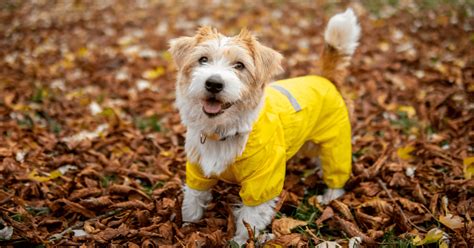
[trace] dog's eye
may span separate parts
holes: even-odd
[[[246,68],[245,67],[243,63],[239,62],[237,62],[234,66],[234,68],[238,70],[242,70]]]
[[[208,62],[208,58],[204,56],[202,57],[198,60],[199,64],[202,64],[200,65],[207,63]]]

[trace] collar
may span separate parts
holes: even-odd
[[[200,143],[203,144],[205,143],[207,139],[209,139],[215,141],[223,141],[227,139],[227,138],[234,137],[238,136],[239,134],[238,132],[233,135],[225,136],[221,136],[220,134],[216,133],[206,134],[202,132],[201,131],[200,138]]]

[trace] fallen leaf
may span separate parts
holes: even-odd
[[[10,240],[13,234],[13,227],[9,226],[4,226],[0,231],[0,240]]]
[[[437,228],[433,228],[427,232],[423,240],[417,235],[412,241],[415,246],[421,246],[427,244],[438,243],[440,248],[441,247],[445,248],[449,247],[449,235],[447,234],[443,231]]]
[[[463,164],[464,178],[470,180],[474,174],[474,156],[470,157],[467,157],[463,159]]]
[[[306,243],[303,238],[301,234],[297,233],[292,233],[287,235],[283,235],[272,240],[268,242],[264,245],[264,248],[274,248],[293,247],[303,247]]]
[[[303,226],[308,224],[304,221],[293,219],[294,218],[282,217],[284,218],[274,220],[272,224],[272,229],[274,234],[278,237],[285,234],[290,234],[292,229],[298,226]]]
[[[333,217],[334,216],[334,212],[332,208],[330,207],[326,207],[319,218],[315,221],[316,225],[320,226],[324,221]]]
[[[410,153],[414,151],[415,151],[415,147],[411,145],[409,145],[407,146],[398,148],[397,150],[397,154],[400,159],[405,160],[412,160],[414,158]]]
[[[352,237],[351,239],[350,237],[348,244],[348,248],[357,248],[361,247],[361,245],[362,239],[359,237]]]
[[[33,169],[28,175],[28,179],[39,182],[46,182],[53,179],[60,177],[62,174],[59,170],[55,170],[49,173],[46,173],[49,175],[45,176],[40,176],[40,175],[36,169]]]
[[[343,247],[336,242],[332,241],[325,241],[323,242],[322,242],[315,246],[315,248],[340,248]]]
[[[425,211],[421,204],[416,202],[411,201],[405,198],[404,198],[399,197],[395,199],[398,200],[403,206],[405,208],[412,212],[415,211],[420,214],[426,213],[425,212]]]
[[[81,214],[85,216],[86,217],[91,218],[95,217],[95,212],[94,212],[91,210],[87,209],[81,205],[77,203],[69,201],[69,200],[63,198],[63,199],[56,200],[59,202],[62,202],[67,205],[64,207],[72,211],[73,212]]]
[[[164,67],[157,67],[154,69],[145,71],[142,76],[147,79],[155,79],[163,75],[164,75],[165,71]]]
[[[334,218],[339,227],[351,237],[359,237],[365,242],[369,244],[374,244],[375,242],[374,240],[363,233],[357,225],[349,221],[343,219],[335,215]]]
[[[342,202],[338,200],[334,200],[330,203],[333,208],[339,211],[346,219],[350,220],[354,220],[354,218],[348,206]]]
[[[446,216],[441,215],[439,218],[439,221],[446,226],[453,230],[462,228],[464,227],[464,223],[462,218],[460,216],[454,215],[448,213]]]
[[[411,118],[415,117],[416,113],[416,109],[415,111],[414,107],[410,106],[406,106],[402,105],[403,106],[399,106],[398,109],[399,112],[403,112],[407,114],[408,118]]]
[[[80,237],[89,235],[84,231],[85,230],[80,229],[74,229],[73,231],[72,229],[74,237]]]

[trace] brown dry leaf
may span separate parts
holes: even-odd
[[[340,201],[338,200],[334,200],[329,204],[340,213],[347,219],[350,220],[354,220],[354,218],[348,206]]]
[[[94,235],[97,238],[105,241],[109,241],[116,238],[120,236],[124,237],[129,233],[129,229],[124,225],[122,225],[118,228],[107,228],[104,230]]]
[[[131,201],[127,201],[115,203],[110,206],[110,208],[116,208],[135,209],[142,209],[151,210],[153,209],[153,205],[151,204],[145,204],[144,202],[137,200],[133,200]]]
[[[96,198],[92,198],[84,199],[80,201],[80,204],[90,209],[107,207],[113,203],[110,198],[110,196],[103,196]]]
[[[76,200],[82,198],[93,196],[97,196],[101,194],[102,192],[103,191],[97,188],[84,188],[82,189],[81,189],[73,191],[69,197],[70,200]]]
[[[317,199],[317,195],[314,195],[312,196],[307,200],[309,204],[321,211],[323,211],[323,208]]]
[[[389,215],[393,212],[393,208],[391,204],[384,200],[377,198],[364,202],[357,207],[357,208],[372,207],[376,209],[378,213],[384,213],[388,215]]]
[[[92,211],[87,209],[81,205],[77,203],[75,203],[63,198],[64,199],[57,200],[57,202],[61,202],[65,204],[66,204],[66,208],[73,212],[79,213],[85,216],[86,217],[91,218],[95,217],[95,213]]]
[[[396,198],[402,205],[402,206],[410,211],[415,211],[419,213],[420,214],[424,214],[425,212],[424,207],[423,209],[422,204],[411,201],[405,198],[404,198],[398,197],[400,198]]]
[[[292,247],[303,247],[301,246],[307,243],[305,241],[301,234],[295,233],[291,233],[293,234],[283,235],[278,237],[268,242],[264,245],[264,248],[273,248]]]
[[[243,220],[242,220],[244,225],[247,230],[248,235],[249,239],[246,242],[245,246],[251,248],[255,248],[255,243],[253,239],[254,235],[254,232],[252,228],[248,223]]]
[[[374,216],[367,214],[363,212],[359,209],[358,208],[355,212],[356,217],[358,221],[363,223],[367,225],[369,227],[373,229],[379,229],[381,225],[385,224],[389,218],[384,218],[380,216]]]
[[[84,224],[84,229],[87,233],[91,234],[95,234],[101,231],[100,229],[96,229],[90,221],[86,221]]]
[[[298,226],[303,226],[308,224],[304,221],[293,219],[294,218],[282,217],[284,218],[274,220],[272,224],[272,230],[274,234],[278,237],[282,235],[289,234],[291,233],[291,229],[292,229]]]
[[[13,153],[11,149],[2,147],[0,147],[0,156],[7,157],[13,156],[12,155]]]
[[[203,247],[206,245],[206,239],[203,235],[198,232],[194,232],[187,240],[186,247],[190,248],[194,248]]]
[[[320,226],[324,221],[333,217],[334,216],[334,212],[332,208],[328,206],[328,207],[325,208],[321,215],[315,222],[317,226]]]
[[[364,242],[368,244],[374,244],[375,242],[373,239],[367,236],[360,230],[358,226],[335,215],[334,218],[339,227],[344,231],[351,237],[361,237],[363,241]]]
[[[446,226],[453,230],[459,229],[464,227],[464,223],[462,218],[460,216],[454,215],[448,213],[445,217],[444,215],[439,216],[439,221]]]
[[[144,198],[145,199],[150,199],[150,197],[145,193],[141,191],[126,185],[118,185],[114,184],[109,187],[109,191],[111,194],[115,194],[129,196],[129,198],[131,194],[137,194]]]

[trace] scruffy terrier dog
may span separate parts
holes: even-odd
[[[243,204],[235,210],[236,230],[234,241],[242,245],[249,238],[243,221],[247,222],[257,233],[270,224],[275,212],[274,207],[283,187],[286,163],[307,142],[316,143],[322,166],[323,179],[329,189],[319,199],[324,204],[345,194],[343,188],[351,173],[351,133],[347,107],[336,88],[330,81],[345,74],[347,65],[358,44],[360,28],[352,9],[331,18],[324,34],[325,48],[321,57],[321,76],[307,76],[272,82],[273,77],[282,72],[281,61],[282,55],[258,42],[248,31],[242,30],[238,36],[228,37],[209,27],[201,27],[193,37],[181,37],[170,41],[170,51],[177,66],[176,103],[183,123],[187,128],[185,148],[187,154],[186,177],[182,215],[184,222],[196,222],[201,218],[206,205],[211,199],[210,188],[220,180],[241,185],[240,195]]]

